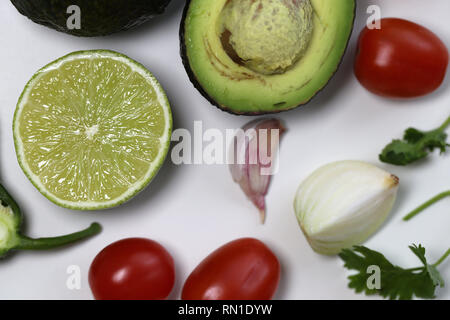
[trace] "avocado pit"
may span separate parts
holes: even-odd
[[[313,8],[310,0],[228,0],[221,13],[220,25],[222,46],[233,61],[255,72],[266,75],[279,74],[284,73],[302,58],[309,46],[313,32]]]

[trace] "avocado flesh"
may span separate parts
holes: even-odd
[[[153,17],[157,15],[162,14],[171,0],[62,0],[11,0],[12,3],[21,14],[29,18],[34,22],[62,32],[77,36],[90,37],[107,35],[133,28],[146,22]],[[72,5],[76,5],[80,8],[81,14],[81,29],[73,29],[71,30],[67,28],[67,20],[71,14],[67,13],[67,8]]]
[[[356,5],[354,0],[309,0],[313,10],[313,23],[312,34],[306,49],[301,55],[300,59],[278,74],[264,74],[246,65],[234,48],[227,45],[233,35],[227,34],[228,41],[223,41],[224,33],[223,12],[230,0],[189,0],[186,6],[180,31],[183,62],[191,80],[200,92],[211,102],[226,111],[237,114],[253,115],[285,111],[306,103],[326,85],[337,69],[344,54],[352,31]],[[264,4],[273,1],[286,1],[284,0],[253,0]]]

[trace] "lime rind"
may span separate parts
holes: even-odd
[[[36,188],[47,198],[54,203],[62,207],[77,210],[98,210],[110,208],[123,204],[132,198],[145,188],[153,179],[161,167],[168,153],[171,139],[172,125],[172,115],[168,99],[163,89],[153,74],[149,71],[141,64],[120,53],[108,50],[91,50],[87,51],[77,51],[64,56],[50,63],[42,68],[34,74],[25,87],[18,101],[13,121],[13,131],[14,141],[18,162],[27,177]],[[165,128],[163,135],[159,138],[160,142],[160,148],[156,157],[151,163],[145,175],[137,181],[124,193],[120,197],[105,201],[100,202],[92,201],[70,201],[59,198],[46,188],[38,176],[34,174],[26,160],[22,141],[19,130],[19,119],[24,106],[28,100],[29,94],[33,87],[41,77],[51,70],[57,69],[66,62],[78,59],[94,59],[96,58],[108,58],[122,62],[147,80],[156,92],[157,98],[164,112]]]

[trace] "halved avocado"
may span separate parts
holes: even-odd
[[[279,112],[292,109],[305,104],[327,84],[336,71],[345,52],[353,27],[356,4],[353,0],[187,0],[180,29],[181,53],[183,62],[192,83],[211,103],[226,111],[236,114],[253,115]]]
[[[107,35],[132,28],[142,24],[157,15],[162,14],[171,0],[11,0],[12,3],[22,15],[27,17],[36,23],[47,26],[58,31],[78,36],[90,37]],[[81,29],[69,29],[67,26],[67,21],[71,14],[67,13],[68,8],[73,5],[77,5],[80,9],[81,13]]]

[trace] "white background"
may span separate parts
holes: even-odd
[[[81,244],[50,252],[18,252],[0,263],[0,299],[93,299],[86,279],[90,263],[101,249],[112,242],[127,237],[146,237],[159,241],[170,251],[177,263],[177,283],[171,298],[178,298],[184,280],[197,264],[208,254],[223,244],[236,238],[249,236],[261,239],[271,247],[282,263],[282,278],[276,299],[364,299],[365,295],[357,295],[347,288],[347,273],[338,257],[323,257],[312,252],[298,226],[293,211],[294,194],[300,182],[317,167],[334,160],[357,159],[374,163],[400,176],[401,186],[397,202],[390,218],[380,231],[365,244],[382,252],[396,264],[413,267],[420,264],[407,247],[410,243],[421,243],[428,249],[427,256],[434,262],[450,245],[450,199],[445,200],[407,224],[400,219],[417,204],[440,192],[450,188],[450,152],[445,156],[432,155],[428,160],[403,168],[380,164],[377,157],[380,150],[393,138],[400,137],[403,130],[412,125],[424,129],[431,129],[441,124],[450,113],[449,77],[438,91],[424,98],[404,101],[387,100],[370,94],[359,85],[351,71],[357,37],[367,18],[366,9],[369,4],[380,4],[383,15],[406,18],[431,28],[450,48],[449,0],[372,1],[359,0],[355,30],[342,66],[327,88],[307,106],[279,115],[289,130],[282,140],[280,170],[274,178],[267,197],[268,213],[266,224],[260,225],[257,211],[233,182],[226,166],[175,166],[168,160],[152,184],[134,199],[121,207],[101,212],[90,213],[73,211],[58,207],[41,195],[26,178],[16,161],[11,126],[16,102],[26,82],[42,66],[70,52],[83,49],[112,49],[125,54],[144,64],[162,83],[172,104],[175,128],[193,128],[193,120],[203,120],[205,128],[238,128],[252,118],[227,114],[210,105],[193,87],[189,81],[180,59],[178,33],[183,1],[174,0],[164,15],[135,30],[103,38],[87,39],[66,35],[35,24],[19,14],[8,0],[0,2],[0,178],[26,213],[26,233],[31,236],[50,236],[72,232],[86,227],[93,221],[99,221],[105,229],[100,235]],[[68,265],[79,265],[82,272],[82,290],[69,290],[66,286]],[[443,277],[450,283],[450,260],[439,267]],[[439,298],[450,298],[450,285],[438,291]]]

